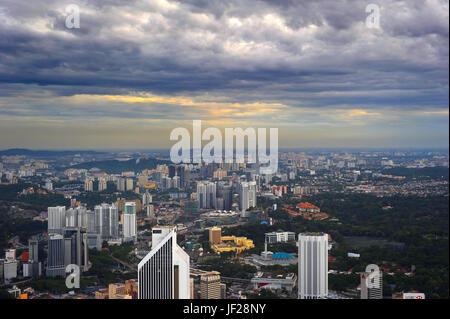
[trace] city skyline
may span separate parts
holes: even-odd
[[[0,38],[0,135],[0,148],[79,149],[168,148],[173,144],[169,139],[170,131],[177,127],[191,128],[192,120],[203,120],[205,127],[279,127],[279,148],[341,147],[346,148],[448,148],[448,1],[376,2],[380,9],[380,28],[366,27],[366,3],[345,1],[298,3],[291,1],[210,2],[144,1],[77,1],[80,11],[80,29],[68,29],[65,25],[67,4],[56,1],[39,1],[32,8],[18,1],[3,1],[0,7],[0,31],[9,36]]]

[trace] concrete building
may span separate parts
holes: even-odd
[[[92,192],[93,190],[93,179],[89,178],[86,178],[84,186],[84,190],[88,192]]]
[[[65,272],[64,255],[64,237],[58,233],[53,235],[49,236],[48,243],[48,257],[46,273],[46,277],[53,277],[64,276]]]
[[[137,232],[136,209],[136,204],[133,202],[127,202],[124,207],[123,218],[123,240],[124,242],[131,241],[136,241],[137,239]]]
[[[295,241],[295,233],[293,232],[271,232],[265,234],[266,238],[268,244],[279,243],[293,241]]]
[[[197,185],[197,198],[199,206],[199,208],[204,209],[212,209],[216,208],[216,184],[212,182],[204,181],[206,182],[199,182]]]
[[[48,240],[48,258],[47,263],[46,276],[51,277],[64,277],[66,267],[70,264],[75,264],[79,266],[81,271],[87,271],[90,267],[88,249],[88,237],[85,229],[75,228],[73,229],[66,229],[64,235],[56,234],[50,236]]]
[[[203,299],[221,299],[220,273],[216,271],[213,271],[202,274],[200,278],[200,298]]]
[[[98,181],[98,191],[103,191],[107,189],[107,180],[104,178],[99,178]]]
[[[300,299],[318,299],[327,298],[328,294],[328,234],[322,233],[300,233],[298,237],[298,244],[299,272],[298,276],[299,280],[298,291],[298,295]]]
[[[147,189],[146,191],[142,196],[142,205],[145,206],[150,205],[148,204],[152,203],[152,196],[148,191]]]
[[[18,263],[16,260],[5,260],[3,263],[3,277],[5,282],[8,283],[13,279],[17,277],[17,273]]]
[[[125,284],[121,283],[111,283],[113,284],[109,284],[108,291],[109,289],[109,299],[124,299],[117,296],[119,295],[125,295],[126,293],[126,289]]]
[[[28,261],[28,263],[23,264],[23,277],[28,277],[37,278],[41,276],[42,272],[42,266],[41,262],[35,261]]]
[[[119,221],[118,208],[113,204],[111,205],[104,203],[103,204],[95,206],[94,211],[94,221],[92,226],[87,228],[94,231],[88,231],[91,233],[101,234],[100,235],[102,241],[115,240],[119,238]]]
[[[239,207],[242,212],[244,212],[250,208],[252,207],[256,207],[257,203],[257,196],[256,198],[257,187],[256,182],[241,182],[239,187],[240,193],[239,191],[240,199],[240,205]]]
[[[297,276],[293,273],[288,274],[285,276],[280,275],[278,276],[273,276],[262,272],[258,272],[251,280],[254,289],[268,289],[279,290],[284,289],[288,291],[288,292],[292,292],[297,281]]]
[[[138,266],[138,276],[139,288],[138,299],[190,299],[191,295],[190,284],[190,263],[189,256],[176,242],[177,235],[175,226],[167,226],[165,227],[154,227],[152,230],[152,249],[141,261]]]
[[[51,234],[63,234],[63,230],[66,225],[66,219],[65,214],[66,210],[64,206],[58,206],[56,207],[48,207],[48,233]]]
[[[211,227],[209,231],[209,242],[212,244],[220,244],[221,242],[221,228],[217,227]]]

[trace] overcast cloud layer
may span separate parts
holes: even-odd
[[[448,147],[449,115],[448,111],[449,31],[448,0],[369,1],[344,0],[322,1],[250,1],[203,0],[199,1],[133,0],[59,1],[45,0],[0,0],[0,147],[61,148],[154,148],[170,146],[169,133],[175,127],[190,127],[194,119],[204,120],[204,126],[233,127],[279,127],[280,145],[285,147]],[[372,2],[380,6],[380,30],[366,27],[366,6]],[[65,28],[66,8],[71,3],[80,7],[80,29]]]

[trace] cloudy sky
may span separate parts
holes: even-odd
[[[168,134],[175,127],[192,128],[192,120],[202,120],[203,127],[279,127],[279,147],[449,147],[449,126],[449,27],[448,0],[381,0],[359,1],[353,0],[311,1],[289,0],[182,0],[98,0],[92,1],[0,0],[0,148],[21,147],[44,149],[162,148],[172,145]],[[76,4],[80,9],[80,28],[66,28],[66,6]],[[368,28],[366,7],[371,2],[380,7],[380,28]]]

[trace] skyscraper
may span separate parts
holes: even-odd
[[[219,182],[217,188],[217,195],[218,199],[217,200],[217,209],[226,210],[231,210],[232,204],[232,196],[233,194],[231,186],[224,185],[223,183]],[[219,204],[219,200],[221,204],[220,206]]]
[[[244,212],[251,207],[256,207],[257,203],[256,192],[256,182],[241,182],[240,185],[240,210]]]
[[[65,227],[68,228],[81,227],[86,228],[87,226],[87,212],[86,207],[82,206],[79,206],[75,208],[70,208],[66,210],[65,217],[66,218]]]
[[[138,299],[190,299],[190,265],[189,256],[176,242],[176,228],[172,226],[160,227],[152,228],[152,249],[142,260],[138,266],[138,280],[139,284]]]
[[[48,256],[46,274],[47,277],[51,277],[64,276],[65,272],[64,255],[64,237],[60,234],[54,234],[49,237],[48,242]]]
[[[298,293],[299,299],[317,299],[326,298],[328,295],[328,235],[324,233],[300,233],[298,237],[298,253],[299,263],[298,276],[299,280],[298,287]]]
[[[130,241],[136,241],[137,237],[137,233],[136,210],[136,204],[133,202],[127,202],[124,207],[123,216],[123,239],[125,242]]]
[[[66,225],[66,219],[65,215],[66,211],[65,206],[58,206],[56,207],[48,207],[48,233],[51,234],[63,234],[63,230]]]
[[[199,182],[197,185],[197,197],[199,205],[199,208],[208,209],[212,209],[216,208],[216,184],[212,182],[206,182]]]
[[[382,299],[382,272],[380,271],[378,266],[374,264],[371,264],[366,267],[366,271],[361,274],[361,299]]]
[[[111,205],[104,203],[103,204],[95,206],[94,211],[95,218],[94,221],[94,227],[95,233],[100,234],[102,240],[107,240],[116,239],[119,237],[118,224],[119,217],[118,216],[118,208],[113,204]],[[91,224],[91,228],[87,227],[92,230],[92,225]]]

